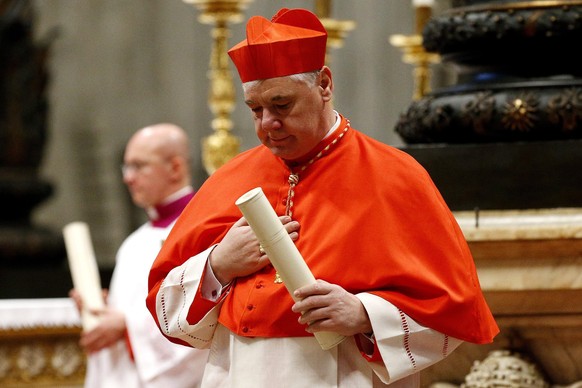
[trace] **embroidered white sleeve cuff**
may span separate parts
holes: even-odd
[[[383,360],[383,365],[378,363],[369,363],[383,383],[390,383],[412,374],[419,372],[423,369],[443,359],[464,341],[448,336],[429,328],[420,325],[403,312],[387,301],[375,295],[366,293],[356,295],[362,302],[370,318],[373,330],[373,335]]]

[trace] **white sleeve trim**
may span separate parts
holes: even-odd
[[[355,295],[361,300],[368,314],[372,325],[374,337],[384,363],[371,362],[370,365],[378,377],[385,383],[390,383],[415,373],[443,359],[463,342],[457,339],[420,325],[403,312],[384,299],[369,293],[363,293]]]
[[[184,341],[196,348],[209,348],[216,326],[221,305],[219,304],[213,308],[198,322],[192,325],[188,323],[187,318],[189,309],[193,302],[206,266],[207,259],[214,246],[192,257],[180,266],[171,270],[162,283],[156,298],[156,315],[164,334]]]

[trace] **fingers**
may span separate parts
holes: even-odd
[[[233,227],[249,226],[248,225],[248,223],[244,217],[240,217],[233,225]]]
[[[99,317],[105,315],[107,310],[104,308],[89,308],[88,311],[91,314],[97,317]]]
[[[260,249],[259,241],[248,224],[245,218],[241,216],[233,225],[226,234],[223,239],[212,252],[209,257],[211,266],[214,274],[221,283],[225,284],[237,277],[246,276],[259,270],[266,266],[269,262],[266,252]],[[280,216],[279,218],[286,231],[294,242],[299,239],[299,222],[293,220],[288,216]]]
[[[289,235],[292,240],[293,241],[297,241],[299,237],[299,232],[300,226],[299,222],[292,220],[291,217],[287,216],[284,216],[280,217],[285,229]]]
[[[279,218],[283,225],[286,231],[289,235],[292,241],[297,241],[299,237],[299,232],[300,226],[299,222],[293,220],[288,216],[280,216]],[[265,251],[259,243],[259,249],[261,256],[265,255]]]
[[[122,312],[107,308],[103,310],[98,310],[98,314],[100,318],[99,324],[94,328],[88,331],[81,332],[80,345],[87,353],[91,353],[112,345],[118,341],[123,340],[126,330],[125,317]]]
[[[299,288],[294,291],[294,295],[296,298],[303,299],[311,295],[324,295],[330,293],[332,290],[331,284],[323,280],[319,279],[314,283]]]
[[[312,333],[320,331],[333,331],[345,335],[352,335],[358,333],[369,333],[372,329],[371,322],[365,309],[359,298],[355,295],[347,291],[338,285],[328,283],[322,280],[318,280],[313,284],[298,288],[293,295],[298,296],[298,300],[292,307],[292,311],[301,314],[298,320],[299,323],[308,325],[306,331]]]
[[[298,230],[299,228],[299,223],[298,221],[294,221],[290,216],[280,216],[279,218],[281,222],[285,227],[286,230],[289,231]]]
[[[69,296],[74,302],[77,309],[77,310],[81,311],[83,307],[83,305],[79,292],[75,289],[71,289],[68,294]]]
[[[319,310],[329,305],[331,299],[327,296],[332,293],[332,288],[330,284],[322,280],[317,280],[316,283],[301,287],[294,292],[294,295],[297,301],[292,307],[292,311],[303,315],[299,318],[301,323],[308,323],[321,318],[315,318],[311,316],[314,310]]]
[[[292,307],[293,312],[300,313],[299,322],[302,324],[314,325],[318,321],[328,318],[330,313],[333,309],[330,309],[331,305],[336,302],[337,296],[337,292],[333,294],[334,288],[331,284],[321,280],[317,280],[316,283],[305,286],[298,289],[293,293],[298,300]]]

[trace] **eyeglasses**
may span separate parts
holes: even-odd
[[[121,171],[123,175],[126,175],[132,172],[137,173],[139,173],[144,169],[154,163],[155,162],[149,161],[143,161],[141,162],[137,162],[125,163],[120,166],[121,167]]]

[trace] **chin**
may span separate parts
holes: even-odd
[[[135,196],[131,198],[133,199],[132,200],[135,205],[141,208],[145,208],[149,206],[149,204],[141,198]]]
[[[288,150],[282,149],[278,147],[269,147],[269,148],[274,155],[282,159],[287,160],[291,160],[299,158],[296,156]]]

